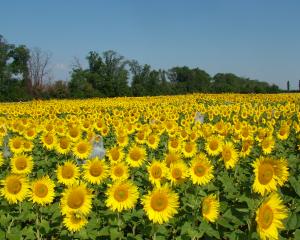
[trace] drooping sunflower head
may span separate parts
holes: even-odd
[[[11,165],[12,173],[17,174],[27,174],[31,173],[33,166],[33,161],[31,156],[27,156],[23,154],[19,155],[15,155],[11,160]]]
[[[151,162],[151,163],[147,168],[149,176],[149,179],[151,183],[155,185],[160,186],[161,181],[165,176],[166,178],[167,170],[167,169],[164,163],[160,162],[156,160],[155,160]]]
[[[50,176],[46,176],[34,181],[31,185],[31,190],[29,194],[32,201],[35,203],[43,205],[49,204],[53,202],[54,196],[55,195],[54,190],[55,185],[53,181],[48,177]]]
[[[210,222],[215,222],[217,219],[219,215],[219,211],[220,205],[219,201],[216,196],[211,194],[205,197],[202,202],[202,210],[201,208],[203,218]]]
[[[179,206],[179,198],[177,194],[178,193],[173,192],[166,184],[165,186],[158,188],[155,189],[151,192],[150,192],[142,199],[143,207],[148,217],[152,222],[162,224],[169,221],[177,212],[177,210]]]
[[[87,141],[83,140],[81,140],[76,143],[75,143],[73,148],[73,152],[76,157],[80,159],[84,159],[88,158],[91,153],[92,148],[91,144]]]
[[[125,180],[129,178],[128,166],[123,162],[118,162],[118,163],[111,165],[110,170],[110,176],[113,181],[121,181]]]
[[[74,184],[67,189],[62,193],[61,204],[61,210],[63,215],[65,215],[71,212],[75,212],[80,213],[86,216],[90,213],[92,206],[92,198],[93,196],[90,190],[83,184]]]
[[[5,179],[1,181],[1,185],[3,186],[0,191],[1,191],[1,195],[11,204],[17,203],[18,202],[22,202],[28,195],[28,190],[29,186],[27,180],[23,177],[19,175],[8,175]]]
[[[83,166],[84,171],[83,176],[84,179],[88,182],[92,184],[99,184],[103,182],[107,177],[108,175],[108,170],[107,172],[108,167],[104,160],[101,160],[97,158],[94,158],[94,159],[86,161],[86,162]]]
[[[213,171],[214,167],[213,166],[204,153],[200,153],[191,161],[190,170],[190,175],[192,179],[193,184],[204,185],[210,182],[213,178]]]
[[[63,165],[59,165],[57,168],[57,176],[58,182],[68,186],[74,184],[77,180],[79,176],[79,170],[77,165],[71,161],[66,161]]]
[[[286,218],[288,217],[287,211],[287,207],[283,204],[283,202],[280,197],[277,193],[272,193],[269,197],[269,198],[265,200],[257,210],[256,215],[257,231],[262,239],[266,240],[267,239],[278,239],[278,229],[283,229],[284,227],[283,223],[282,221]]]
[[[232,142],[226,142],[222,147],[221,157],[224,162],[226,169],[233,168],[236,164],[238,160],[238,156],[237,151],[236,151]]]
[[[137,201],[139,195],[137,186],[136,186],[132,183],[128,181],[123,181],[125,182],[116,182],[107,189],[106,196],[107,194],[106,206],[110,208],[111,210],[120,212],[124,210],[133,209]]]
[[[170,165],[169,173],[168,174],[168,178],[171,182],[171,184],[179,184],[185,181],[189,175],[189,171],[187,166],[183,161],[179,161],[175,163]]]
[[[135,145],[136,146],[131,147],[129,150],[126,160],[131,167],[140,167],[143,163],[145,160],[146,156],[146,152],[144,148],[140,147]]]

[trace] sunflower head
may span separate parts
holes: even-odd
[[[144,148],[140,147],[135,145],[129,149],[128,155],[126,159],[126,160],[131,167],[140,167],[143,163],[145,160],[146,156],[146,152]]]
[[[121,181],[125,180],[129,178],[129,174],[128,167],[124,162],[118,162],[118,163],[111,165],[110,170],[110,175],[112,180],[115,181]]]
[[[177,212],[177,210],[179,206],[179,199],[178,195],[174,192],[166,185],[165,186],[157,188],[150,192],[142,199],[143,207],[148,217],[152,222],[162,224],[169,221]]]
[[[272,193],[261,205],[256,211],[256,215],[257,231],[262,239],[278,239],[278,229],[283,229],[284,227],[282,220],[283,221],[288,216],[286,207],[283,203],[280,197],[277,193]]]
[[[97,158],[94,158],[94,159],[86,161],[86,162],[83,166],[84,171],[83,176],[84,179],[88,182],[94,184],[99,184],[105,180],[108,175],[108,170],[107,172],[108,167],[104,160],[101,160]]]
[[[76,164],[71,161],[67,161],[62,165],[58,165],[57,170],[56,170],[58,182],[68,186],[74,184],[79,176],[79,169]]]
[[[35,181],[31,184],[31,188],[30,197],[33,202],[39,204],[44,205],[52,203],[55,194],[54,191],[55,184],[54,183],[49,177],[50,176],[45,176]]]
[[[201,153],[195,157],[191,162],[190,171],[190,175],[192,179],[193,184],[204,185],[210,182],[213,178],[213,171],[214,167],[213,166],[204,153]]]
[[[217,219],[219,215],[219,211],[220,205],[219,201],[216,197],[215,195],[209,195],[203,199],[202,204],[202,210],[201,208],[203,218],[208,221],[211,222],[215,222]]]

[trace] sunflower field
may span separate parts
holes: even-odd
[[[35,101],[23,103],[0,103],[0,239],[233,239],[300,239],[300,94],[252,95],[230,94],[193,94],[193,95],[129,98]]]

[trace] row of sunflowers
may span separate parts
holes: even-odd
[[[0,165],[1,169],[0,235],[2,239],[140,239],[300,239],[300,94],[254,95],[226,94],[218,95],[195,94],[183,96],[103,99],[34,101],[25,103],[0,103]]]

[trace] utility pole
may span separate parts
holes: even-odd
[[[291,82],[287,81],[287,90],[289,93],[290,89],[290,83]]]

